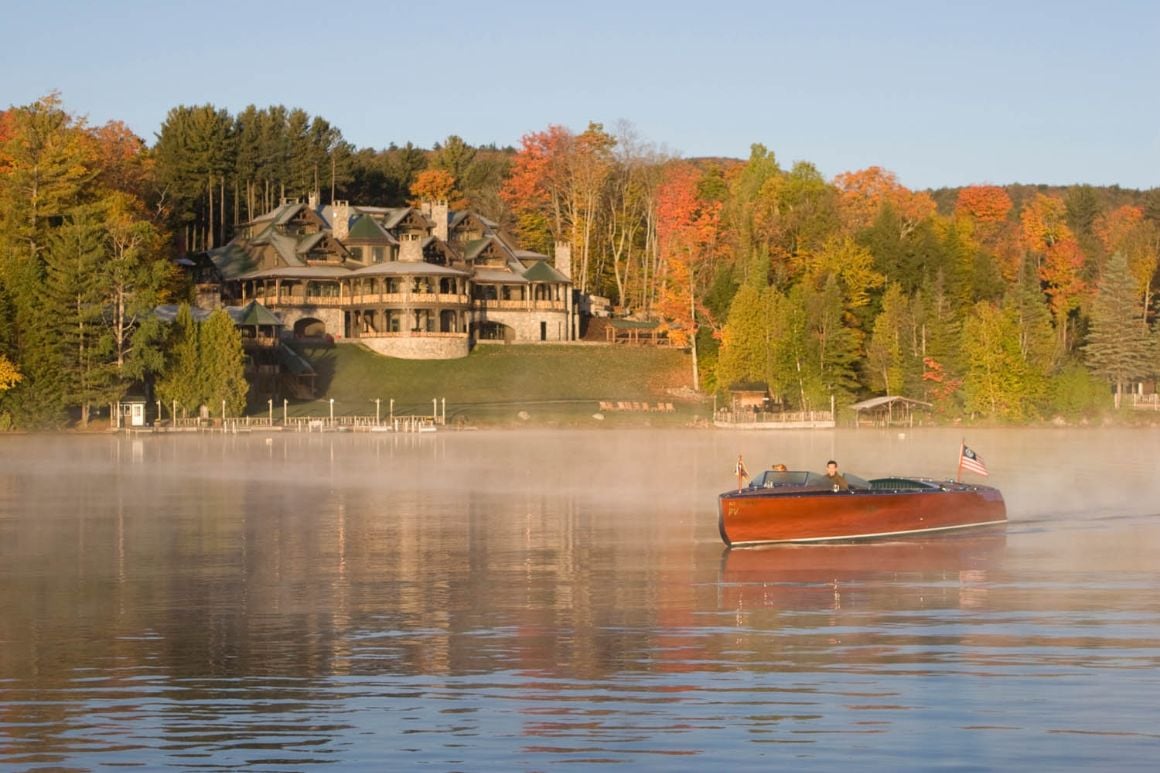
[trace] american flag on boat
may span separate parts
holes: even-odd
[[[962,444],[959,465],[960,470],[964,469],[973,472],[982,476],[988,476],[989,474],[982,458],[971,449],[964,444]]]

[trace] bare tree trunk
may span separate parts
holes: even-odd
[[[219,226],[218,233],[222,241],[225,242],[226,227],[225,229],[226,221],[225,180],[225,175],[223,174],[220,179],[219,188]]]
[[[211,249],[215,246],[213,233],[214,217],[214,189],[212,176],[212,172],[208,177],[207,193],[208,201],[207,233],[206,246],[206,250]]]
[[[691,313],[690,322],[690,331],[691,357],[693,382],[693,390],[699,393],[699,367],[698,358],[697,335],[696,310],[694,287],[690,279],[690,309]]]

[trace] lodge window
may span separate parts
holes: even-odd
[[[349,249],[351,257],[353,260],[361,262],[363,258],[362,247],[350,247]]]
[[[372,251],[372,259],[374,263],[382,263],[384,255],[382,247],[374,247]]]

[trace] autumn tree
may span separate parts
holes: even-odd
[[[631,126],[622,123],[618,128],[614,152],[614,163],[606,188],[607,213],[604,219],[604,247],[601,252],[607,259],[615,290],[614,301],[628,309],[638,308],[647,314],[652,307],[654,282],[657,266],[656,213],[656,196],[664,175],[665,156],[654,147],[639,140]]]
[[[815,252],[804,253],[798,257],[802,265],[802,280],[820,288],[829,277],[833,277],[840,289],[846,322],[851,325],[857,325],[871,300],[872,293],[883,286],[886,278],[874,268],[874,257],[871,252],[848,236],[834,236],[823,244],[821,249]]]
[[[846,226],[854,231],[868,227],[876,219],[882,207],[890,207],[896,215],[900,236],[906,237],[923,221],[935,213],[937,205],[928,193],[911,191],[900,184],[894,173],[877,166],[872,166],[863,170],[839,174],[834,179],[834,184],[839,192],[839,204]]]
[[[98,147],[84,122],[67,113],[54,93],[32,104],[0,112],[0,297],[3,301],[8,353],[24,378],[4,396],[15,422],[26,427],[54,427],[61,421],[64,402],[61,367],[52,333],[55,312],[45,294],[47,251],[54,231],[64,222],[69,212],[92,201],[97,193]]]
[[[1065,203],[1059,198],[1037,193],[1020,214],[1024,242],[1027,250],[1037,261],[1040,279],[1048,296],[1061,349],[1068,349],[1070,317],[1079,307],[1087,287],[1082,277],[1085,256],[1073,232],[1067,223],[1067,209]]]
[[[677,164],[671,167],[657,194],[657,233],[659,253],[662,261],[660,272],[660,289],[656,309],[671,340],[678,346],[689,346],[692,353],[693,389],[700,389],[700,376],[698,366],[697,333],[701,320],[712,321],[709,313],[698,296],[698,280],[705,264],[716,251],[720,212],[719,204],[705,202],[698,197],[699,172],[689,164]]]
[[[956,219],[970,223],[973,238],[993,255],[996,264],[1004,279],[1011,281],[1016,276],[1023,252],[1017,246],[1017,232],[1014,222],[1008,218],[1014,205],[1007,191],[1002,187],[990,185],[975,185],[961,189],[958,194],[954,211]]]
[[[838,231],[840,227],[836,191],[809,162],[797,162],[787,173],[769,176],[762,185],[753,216],[753,226],[756,237],[764,244],[770,260],[771,280],[784,286],[794,278],[792,270],[798,255],[821,249],[822,245]]]
[[[612,150],[616,141],[597,123],[590,123],[586,130],[578,136],[562,126],[550,126],[546,131],[525,135],[521,141],[522,147],[513,160],[511,173],[501,195],[516,217],[517,231],[522,243],[550,255],[556,241],[566,241],[572,245],[575,267],[572,278],[578,289],[590,292],[595,278],[591,271],[596,236],[598,231],[604,185],[612,169]]]
[[[416,202],[431,201],[449,202],[458,196],[455,187],[455,179],[450,173],[443,169],[427,169],[418,173],[410,187],[410,191]]]
[[[1014,205],[1004,188],[992,185],[975,185],[965,187],[958,192],[955,205],[955,215],[968,217],[978,223],[992,225],[1004,222]]]
[[[17,383],[22,380],[22,376],[16,366],[10,361],[4,355],[0,354],[0,393],[8,390]]]

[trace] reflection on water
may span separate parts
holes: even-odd
[[[739,449],[758,468],[766,458],[814,467],[834,455],[852,472],[946,475],[933,461],[959,445],[953,433],[772,433],[764,438],[693,431],[282,436],[0,438],[0,764],[26,768],[189,767],[295,769],[318,764],[371,769],[390,764],[452,769],[539,769],[559,763],[831,769],[854,762],[865,769],[1014,767],[1145,769],[1160,741],[1152,710],[1160,678],[1160,501],[1151,468],[1159,442],[1148,433],[989,432],[971,438],[1007,496],[1012,523],[1004,530],[913,540],[724,551],[716,535],[714,496],[726,486]]]

